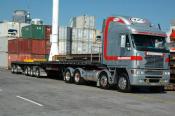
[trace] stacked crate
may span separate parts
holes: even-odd
[[[89,16],[83,15],[85,16],[81,16],[75,17],[73,18],[71,26],[72,26],[72,43],[71,54],[99,54],[101,51],[101,42],[97,42],[96,40],[96,36],[101,33],[99,32],[101,31],[96,30],[95,25],[96,27],[95,18],[94,16]]]
[[[95,44],[96,34],[96,30],[92,29],[74,28],[72,30],[72,52],[70,53],[75,54],[97,54],[99,52],[97,48],[97,45]]]

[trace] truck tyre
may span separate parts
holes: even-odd
[[[120,73],[117,83],[117,87],[118,91],[125,92],[130,92],[131,90],[131,88],[128,76],[126,75],[128,74],[123,74],[125,73],[121,74]]]
[[[40,75],[40,71],[39,67],[35,69],[35,77],[40,78],[41,76]]]
[[[24,70],[24,75],[26,75],[27,77],[28,73],[28,68],[26,66]]]
[[[65,73],[64,79],[66,83],[71,83],[72,81],[71,73],[70,70],[66,70]]]
[[[13,64],[11,68],[11,73],[14,73],[14,70],[15,66]]]
[[[18,73],[18,69],[17,66],[14,66],[14,73],[17,74]]]
[[[74,80],[75,84],[79,85],[84,83],[84,80],[81,76],[80,72],[77,70],[74,72]]]
[[[26,75],[29,76],[30,76],[30,72],[31,68],[28,66],[27,65],[26,71]]]
[[[30,67],[30,76],[34,77],[32,76],[34,76],[34,71],[33,67]]]
[[[99,78],[99,82],[100,88],[104,89],[108,89],[109,88],[108,77],[106,73],[101,73]]]

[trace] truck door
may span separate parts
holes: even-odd
[[[129,61],[131,54],[132,56],[131,51],[131,43],[129,37],[129,35],[123,35],[122,33],[121,38],[121,46],[120,50],[122,50],[120,52],[119,65],[126,66],[128,66],[130,61],[130,59]]]

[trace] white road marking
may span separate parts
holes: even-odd
[[[16,96],[16,97],[26,101],[30,102],[39,106],[43,106],[43,105],[34,101],[28,99],[20,96]]]

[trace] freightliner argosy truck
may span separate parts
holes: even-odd
[[[58,77],[64,77],[65,82],[69,83],[82,84],[87,81],[92,81],[96,82],[99,87],[106,89],[111,86],[115,87],[120,91],[125,92],[129,92],[133,86],[138,86],[136,87],[146,86],[160,89],[169,83],[170,76],[169,63],[169,52],[166,46],[166,34],[159,29],[153,26],[148,20],[140,18],[121,16],[111,16],[104,20],[102,42],[103,40],[102,49],[102,57],[100,62],[95,62],[91,60],[69,59],[70,60],[64,59],[58,61],[38,62],[11,62],[11,69],[12,73],[21,73],[30,76],[37,76],[35,77],[48,76],[56,73]]]

